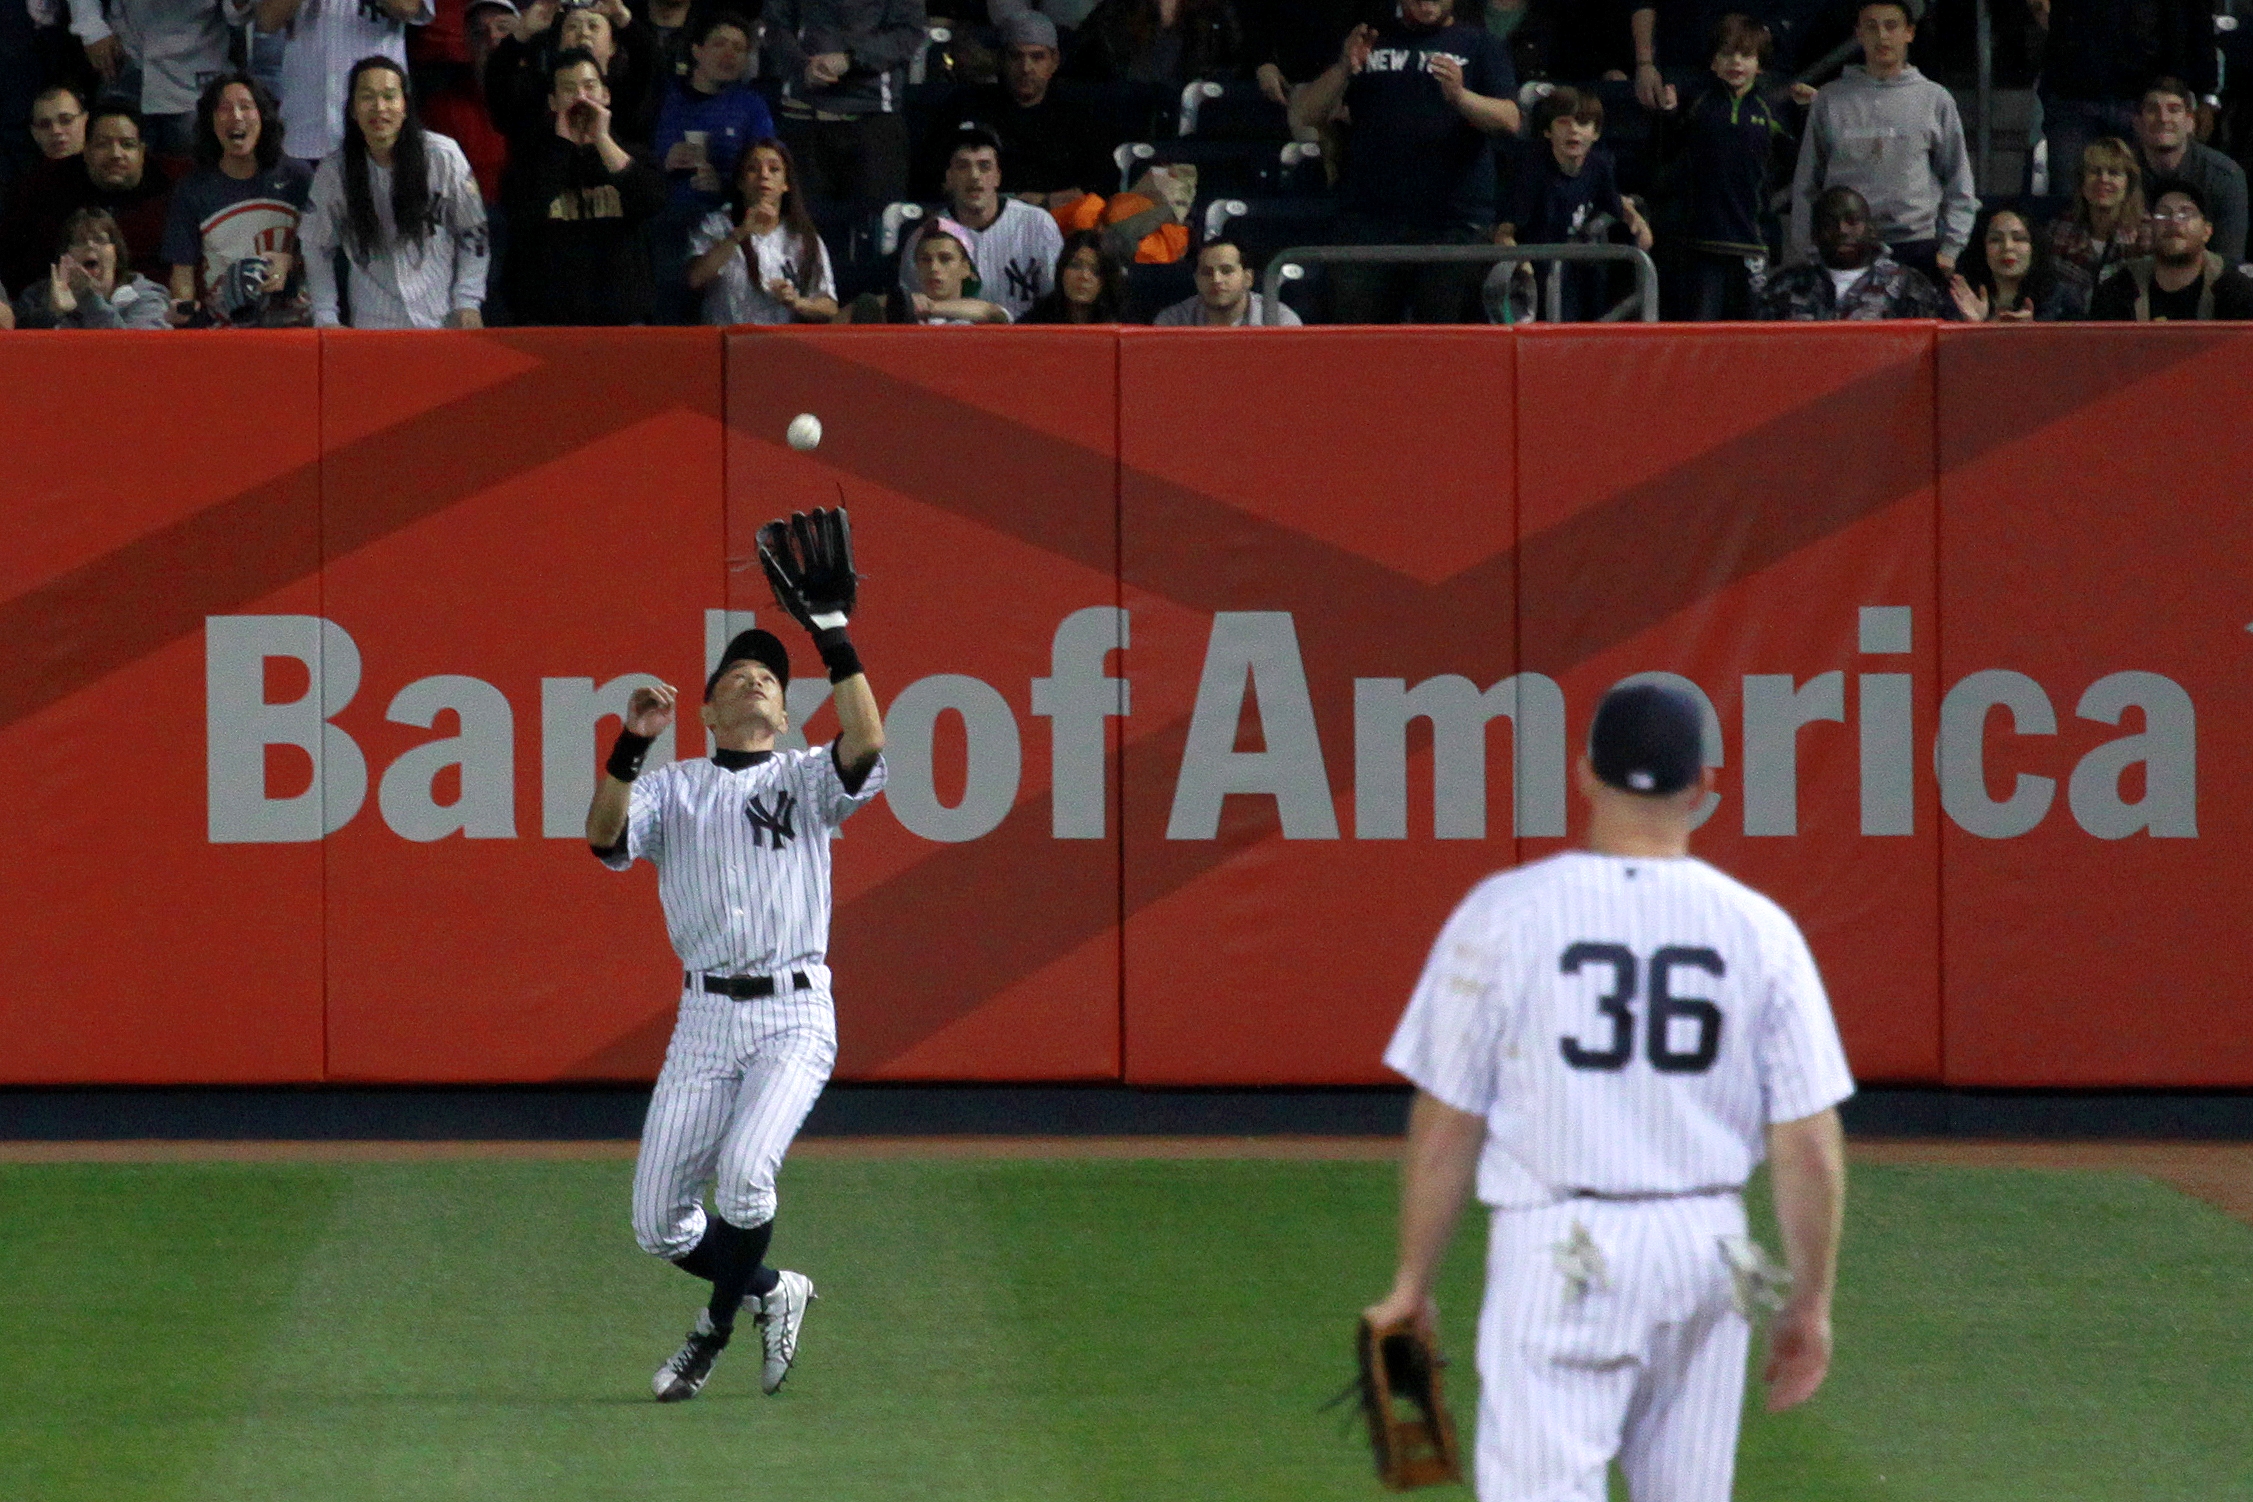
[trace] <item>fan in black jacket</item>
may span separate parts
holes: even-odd
[[[513,316],[521,324],[614,325],[649,322],[654,314],[654,292],[643,226],[663,209],[668,193],[666,179],[652,164],[627,152],[613,137],[609,94],[593,56],[575,49],[557,56],[549,105],[551,126],[546,135],[524,141],[512,156],[506,200],[511,239],[504,271]]]

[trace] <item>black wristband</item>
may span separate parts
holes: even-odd
[[[817,652],[828,670],[830,681],[835,684],[862,673],[863,669],[854,646],[849,639],[846,627],[839,626],[817,631],[813,638]]]
[[[638,735],[622,727],[606,762],[606,773],[622,783],[632,783],[639,775],[645,755],[653,743],[654,737]]]

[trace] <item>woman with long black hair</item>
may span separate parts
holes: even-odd
[[[2049,243],[2035,231],[2025,213],[2011,206],[1985,208],[1946,288],[1960,318],[1969,322],[2019,322],[2075,320],[2088,315],[2089,286],[2075,278],[2061,276]]]
[[[712,211],[690,238],[687,286],[703,295],[703,322],[718,325],[833,321],[838,311],[833,270],[826,248],[802,201],[792,155],[781,141],[770,138],[751,142],[739,159],[734,192],[726,208]]]
[[[230,72],[212,80],[199,96],[193,133],[195,171],[174,187],[162,252],[171,269],[171,293],[182,321],[226,325],[303,323],[306,316],[301,296],[282,301],[298,257],[298,229],[309,201],[312,170],[284,153],[278,103],[248,72]]]
[[[341,323],[334,253],[343,251],[352,328],[480,328],[489,256],[483,201],[467,158],[454,140],[421,128],[405,73],[386,57],[368,57],[355,64],[349,75],[342,148],[323,162],[314,177],[311,204],[300,231],[316,326],[333,327]]]
[[[1080,230],[1068,236],[1058,257],[1051,289],[1036,300],[1021,322],[1029,324],[1115,324],[1123,321],[1127,286],[1127,269],[1108,251],[1102,231]]]

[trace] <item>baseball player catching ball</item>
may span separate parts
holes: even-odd
[[[586,834],[598,858],[619,871],[644,858],[656,866],[669,935],[685,969],[677,1021],[646,1119],[633,1185],[633,1222],[639,1245],[713,1285],[710,1299],[681,1347],[652,1378],[658,1401],[684,1401],[702,1389],[742,1310],[752,1313],[763,1342],[762,1390],[773,1395],[788,1376],[814,1286],[801,1272],[768,1268],[780,1162],[831,1073],[837,1047],[830,972],[824,961],[831,906],[830,840],[841,822],[885,784],[881,713],[845,629],[855,599],[849,532],[843,508],[798,515],[760,530],[760,555],[779,602],[809,630],[829,674],[842,733],[821,750],[777,750],[791,668],[783,643],[762,629],[739,633],[705,683],[701,716],[718,747],[711,759],[678,760],[640,775],[652,738],[675,721],[674,688],[637,688],[589,811]]]
[[[1493,1210],[1477,1355],[1481,1383],[1475,1482],[1481,1502],[1604,1502],[1606,1465],[1617,1458],[1637,1502],[1726,1502],[1731,1490],[1752,1313],[1777,1301],[1765,1374],[1771,1411],[1804,1402],[1824,1380],[1831,1351],[1830,1313],[1844,1196],[1843,1138],[1835,1108],[1853,1086],[1813,958],[1794,922],[1774,903],[1688,854],[1689,836],[1713,775],[1702,766],[1701,708],[1674,688],[1643,682],[1615,688],[1599,706],[1577,782],[1591,805],[1590,847],[1487,878],[1445,924],[1385,1057],[1417,1086],[1404,1165],[1396,1282],[1366,1316],[1380,1327],[1409,1319],[1436,1335],[1431,1279],[1471,1190]],[[1788,1266],[1789,1290],[1748,1239],[1740,1189],[1765,1153]]]

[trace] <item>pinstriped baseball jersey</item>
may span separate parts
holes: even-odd
[[[1764,1155],[1766,1126],[1815,1114],[1852,1094],[1852,1081],[1814,961],[1794,921],[1772,901],[1695,858],[1654,859],[1573,852],[1491,877],[1475,888],[1447,921],[1385,1056],[1388,1064],[1447,1105],[1488,1120],[1478,1179],[1479,1198],[1498,1208],[1526,1208],[1581,1191],[1622,1197],[1740,1187]]]
[[[887,767],[880,756],[856,792],[845,789],[832,748],[775,751],[733,771],[709,759],[676,761],[651,770],[632,784],[625,851],[604,856],[605,864],[621,871],[640,858],[658,866],[660,896],[672,943],[686,970],[727,974],[775,974],[824,962],[831,910],[831,837],[845,818],[883,789]]]
[[[365,56],[382,55],[406,68],[405,27],[428,24],[435,15],[431,0],[424,0],[412,22],[404,22],[373,0],[302,0],[285,30],[286,39],[278,91],[286,152],[303,160],[318,162],[340,150],[347,97],[345,86],[352,66]]]

